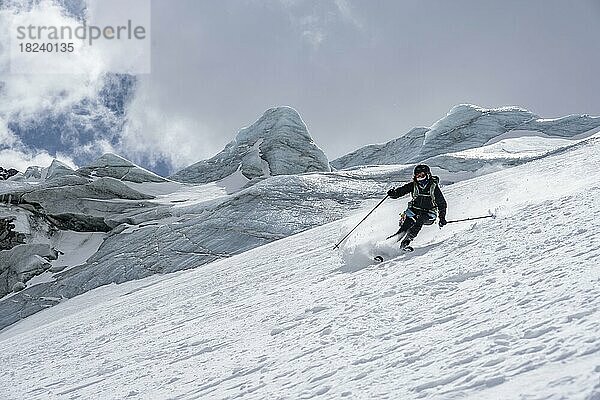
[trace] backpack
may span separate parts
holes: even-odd
[[[439,182],[439,178],[436,176],[431,176],[431,181],[429,191],[429,193],[421,193],[418,186],[417,182],[413,182],[413,190],[411,194],[413,200],[409,203],[409,207],[417,209],[421,208],[411,206],[416,198],[421,197],[427,197],[427,196],[431,197],[432,203],[434,207],[433,209],[437,214],[438,207],[435,198],[435,190]]]

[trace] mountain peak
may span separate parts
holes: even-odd
[[[87,167],[136,167],[136,165],[124,158],[116,154],[112,153],[105,153]]]
[[[46,179],[51,179],[67,175],[74,173],[74,170],[66,164],[54,158],[47,170]]]
[[[239,130],[234,140],[227,145],[225,149],[210,159],[201,161],[174,174],[172,178],[183,182],[196,183],[205,183],[217,181],[232,175],[238,171],[247,179],[267,176],[300,174],[307,172],[330,171],[329,163],[324,153],[313,141],[304,122],[297,111],[293,107],[283,106],[268,109],[252,124]]]
[[[288,106],[272,107],[265,111],[260,118],[251,125],[243,128],[238,131],[235,140],[238,142],[244,142],[253,140],[275,134],[282,134],[291,132],[298,134],[307,139],[312,140],[304,122],[297,111],[293,108]]]

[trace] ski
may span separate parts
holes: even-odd
[[[380,263],[384,261],[384,260],[383,256],[379,255],[378,255],[373,258],[373,259],[376,263]],[[414,248],[411,246],[407,246],[403,248],[402,247],[402,251],[409,253],[414,251]]]

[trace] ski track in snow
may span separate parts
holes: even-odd
[[[34,315],[0,333],[0,383],[3,399],[235,399],[308,398],[389,399],[600,399],[600,235],[595,217],[600,214],[600,187],[593,173],[581,182],[571,180],[591,172],[600,161],[600,144],[594,143],[563,154],[444,188],[452,217],[463,208],[467,214],[491,207],[504,207],[498,219],[423,230],[421,252],[372,265],[350,268],[331,247],[361,215],[335,222],[198,269],[102,287]],[[382,210],[387,224],[377,227],[386,233],[395,227],[389,221],[401,207],[391,202]],[[532,175],[531,191],[523,194],[520,182]],[[479,188],[478,198],[466,196]]]

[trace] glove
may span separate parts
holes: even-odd
[[[445,220],[445,216],[440,216],[439,219],[439,224],[440,228],[446,225],[447,223],[446,218]]]
[[[399,197],[396,193],[394,188],[388,190],[387,194],[390,198],[395,199],[399,198]]]

